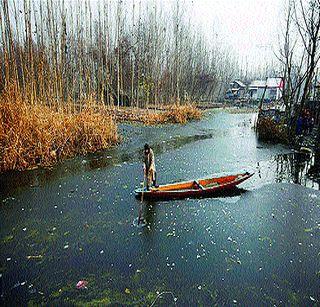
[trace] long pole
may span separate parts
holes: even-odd
[[[142,211],[143,199],[144,193],[145,179],[146,177],[144,173],[144,178],[143,182],[142,191],[140,204],[138,218],[138,225],[139,225],[142,218]]]

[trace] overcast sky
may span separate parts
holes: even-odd
[[[210,33],[210,29],[214,28],[222,42],[230,44],[235,52],[239,55],[239,59],[245,63],[247,61],[249,66],[252,65],[256,66],[263,65],[267,61],[275,60],[274,53],[278,48],[279,44],[279,35],[281,28],[281,18],[283,21],[284,7],[285,0],[189,0],[185,0],[187,5],[191,5],[193,9],[192,18]]]

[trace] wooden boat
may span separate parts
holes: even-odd
[[[237,185],[250,178],[250,177],[254,175],[247,172],[234,175],[225,176],[219,177],[215,177],[204,179],[194,180],[163,185],[157,187],[153,187],[149,190],[143,189],[139,189],[135,190],[135,196],[140,199],[148,199],[161,200],[172,199],[193,198],[208,197],[216,195],[222,195],[228,191],[229,192],[235,189]]]

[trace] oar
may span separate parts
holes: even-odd
[[[143,207],[142,209],[143,199],[144,192],[145,178],[145,174],[144,177],[142,189],[141,200],[139,209],[138,220],[138,224],[139,226],[142,216],[142,211]]]

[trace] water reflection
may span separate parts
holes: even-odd
[[[89,154],[83,158],[79,157],[64,161],[63,163],[54,167],[46,168],[41,168],[33,170],[21,172],[8,172],[4,174],[0,174],[0,185],[1,187],[0,196],[6,197],[14,192],[16,188],[27,187],[33,187],[42,186],[46,183],[64,177],[77,174],[82,172],[84,173],[89,171],[102,169],[111,166],[123,163],[130,163],[140,161],[142,156],[141,148],[126,148],[124,144],[124,148],[115,148],[101,152]],[[184,135],[178,135],[170,137],[168,140],[156,140],[150,143],[156,155],[158,155],[171,150],[177,149],[187,144],[214,137],[212,133],[206,133],[208,134]]]
[[[147,225],[152,229],[152,225],[153,227],[155,223],[156,214],[157,210],[157,203],[149,201],[144,203],[144,211],[143,215]]]
[[[308,153],[300,152],[293,152],[293,153],[277,155],[273,158],[276,164],[275,169],[275,182],[288,182],[297,184],[316,189],[319,189],[320,185],[320,178],[311,177],[309,172],[314,162],[314,158],[312,154]]]

